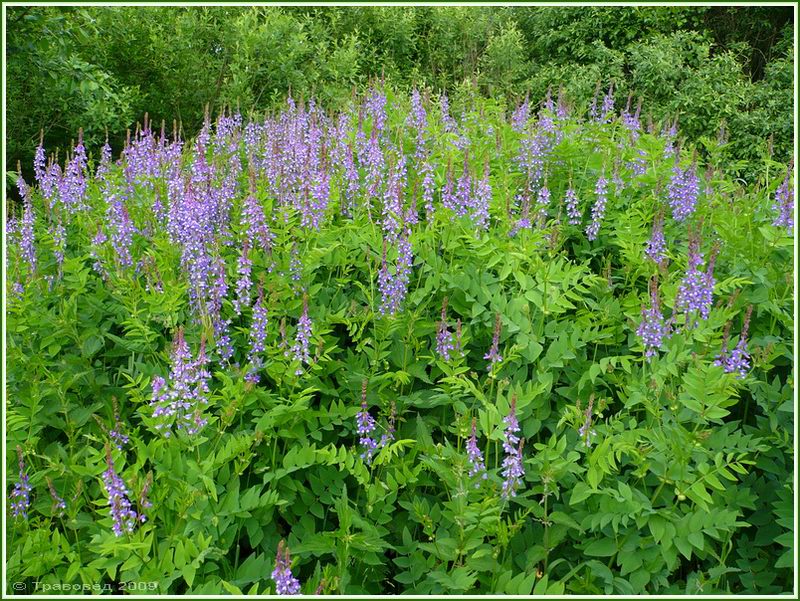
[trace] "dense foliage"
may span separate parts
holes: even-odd
[[[33,186],[18,178],[24,208],[11,217],[8,268],[8,580],[28,587],[97,586],[175,593],[592,593],[780,593],[792,589],[793,169],[763,156],[759,179],[745,185],[725,172],[725,135],[705,141],[707,164],[679,135],[674,122],[644,125],[637,101],[604,88],[588,106],[567,102],[566,95],[512,107],[475,95],[456,113],[445,95],[415,90],[410,97],[376,85],[337,111],[292,97],[275,113],[249,120],[227,111],[189,140],[146,123],[133,133],[115,162],[108,145],[91,161],[81,138],[62,166],[36,149]]]
[[[354,87],[362,91],[378,75],[402,90],[424,83],[435,90],[461,89],[468,95],[473,84],[483,95],[510,99],[541,98],[554,81],[564,85],[574,101],[589,102],[598,81],[615,84],[621,98],[632,92],[643,98],[647,109],[658,120],[680,116],[683,134],[694,140],[712,136],[723,120],[735,135],[725,150],[728,161],[757,161],[771,135],[778,160],[788,161],[791,152],[792,60],[792,7],[581,7],[570,8],[318,7],[146,7],[8,7],[8,165],[29,164],[42,129],[47,147],[69,149],[80,126],[91,143],[101,145],[107,129],[117,146],[124,142],[126,129],[147,112],[156,120],[182,121],[186,135],[195,135],[202,123],[205,104],[217,113],[223,105],[240,106],[243,113],[279,106],[289,92],[320,98],[327,106],[340,105]],[[747,164],[738,169],[751,177]],[[457,106],[462,94],[451,94]]]

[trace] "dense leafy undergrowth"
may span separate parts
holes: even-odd
[[[203,593],[341,593],[775,593],[791,590],[792,456],[792,168],[764,158],[759,182],[732,181],[718,158],[726,139],[702,140],[703,163],[671,124],[640,124],[635,102],[615,112],[612,91],[602,92],[586,110],[547,99],[540,107],[526,103],[509,114],[491,101],[479,100],[455,120],[444,96],[415,93],[410,99],[374,88],[339,115],[291,98],[282,113],[244,123],[239,115],[222,115],[191,142],[144,124],[114,163],[109,147],[89,161],[81,141],[61,168],[38,149],[35,188],[18,181],[25,202],[8,223],[8,580],[32,588],[97,587],[120,592]]]

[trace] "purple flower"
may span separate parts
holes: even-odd
[[[397,239],[397,257],[394,272],[389,269],[386,256],[386,240],[384,239],[382,266],[378,274],[378,287],[381,294],[381,303],[379,309],[380,315],[394,315],[399,311],[407,293],[413,261],[412,247],[409,238],[410,232],[406,231],[404,235]]]
[[[603,217],[605,213],[607,200],[607,186],[608,182],[602,174],[598,179],[596,184],[595,191],[596,199],[591,211],[592,217],[592,222],[587,226],[586,233],[587,237],[590,241],[594,241],[597,237]]]
[[[687,267],[687,271],[679,288],[675,303],[675,311],[686,313],[686,323],[687,327],[691,325],[690,316],[695,313],[699,314],[702,319],[707,319],[713,302],[713,291],[715,283],[713,273],[716,257],[719,251],[719,246],[715,244],[710,255],[708,265],[704,273],[700,268],[704,261],[703,257],[699,250],[700,246],[700,240],[699,231],[694,231],[690,234]]]
[[[511,117],[511,125],[513,130],[521,134],[526,129],[528,121],[530,117],[530,110],[528,97],[526,96],[525,101],[515,109]]]
[[[284,540],[281,540],[278,546],[276,555],[275,566],[271,576],[276,586],[276,593],[279,595],[294,595],[300,593],[300,585],[299,580],[294,577],[291,571],[291,562],[289,548],[285,544]]]
[[[490,174],[488,158],[485,163],[483,176],[476,185],[473,200],[471,217],[473,222],[478,229],[488,230],[490,219],[489,210],[492,198],[492,190],[489,179]]]
[[[659,264],[667,258],[666,249],[666,244],[663,231],[664,221],[663,211],[659,211],[654,222],[651,236],[646,246],[645,253],[650,259]]]
[[[63,264],[65,257],[67,238],[67,234],[65,229],[59,218],[58,222],[50,228],[50,230],[53,242],[53,252],[58,266],[59,274],[61,274],[63,269]]]
[[[571,225],[578,225],[581,223],[582,217],[580,210],[578,206],[579,200],[575,191],[571,184],[566,192],[565,197],[565,201],[568,218],[568,223]]]
[[[30,194],[30,189],[25,182],[20,172],[17,183],[20,195],[24,203],[24,210],[19,230],[19,237],[20,251],[21,255],[27,264],[29,277],[32,277],[36,269],[37,260],[35,242],[35,235],[34,230],[35,218],[33,210],[33,206]]]
[[[178,430],[184,430],[190,435],[196,434],[205,424],[206,420],[201,418],[201,409],[208,405],[208,399],[210,374],[207,369],[208,358],[205,353],[205,341],[201,340],[200,349],[196,360],[193,359],[182,329],[178,329],[173,346],[172,361],[169,383],[163,378],[159,376],[154,377],[152,383],[153,395],[150,405],[153,409],[153,417],[158,420],[156,427],[167,438],[171,436],[173,426]]]
[[[108,228],[111,233],[111,241],[121,268],[125,269],[133,265],[133,258],[131,254],[131,247],[133,238],[133,234],[136,230],[131,220],[126,206],[121,198],[113,193],[108,200],[109,205],[106,215],[107,224]]]
[[[550,202],[550,191],[546,184],[541,187],[537,194],[536,209],[536,214],[535,221],[538,223],[543,225],[547,217],[547,213]]]
[[[251,275],[252,267],[252,261],[249,256],[249,240],[247,237],[243,243],[242,251],[239,258],[237,271],[239,276],[236,285],[236,297],[233,302],[233,308],[237,315],[241,315],[241,308],[250,306],[252,281]]]
[[[387,99],[382,91],[374,87],[370,89],[364,104],[367,114],[371,116],[374,130],[380,132],[384,130],[387,118],[386,109]]]
[[[634,113],[630,113],[632,96],[629,96],[627,105],[625,109],[621,114],[622,122],[625,127],[629,132],[631,144],[635,144],[639,137],[641,129],[640,115],[642,102],[640,98]]]
[[[357,432],[360,436],[359,443],[362,448],[361,458],[369,465],[378,446],[372,434],[376,428],[376,422],[369,412],[366,401],[367,387],[367,382],[365,379],[362,384],[362,391],[361,410],[357,413],[356,418]]]
[[[443,361],[449,361],[451,358],[450,352],[454,350],[453,341],[453,336],[448,327],[446,314],[448,302],[446,295],[443,300],[441,315],[441,319],[437,326],[436,347],[437,352]]]
[[[268,317],[268,312],[264,302],[264,297],[263,288],[259,287],[258,297],[252,311],[252,319],[249,336],[250,342],[250,348],[248,356],[248,361],[252,366],[245,376],[245,380],[252,383],[258,383],[259,379],[258,372],[264,364],[260,354],[264,352],[267,333]]]
[[[663,348],[664,340],[669,334],[669,327],[664,321],[660,306],[657,281],[655,277],[650,280],[650,308],[642,306],[642,319],[636,333],[642,339],[642,343],[645,349],[645,356],[649,359],[658,354],[658,350]]]
[[[793,166],[790,162],[786,176],[783,182],[775,192],[775,199],[772,210],[778,214],[773,222],[773,226],[786,228],[791,235],[794,223],[794,189],[790,186],[792,174]]]
[[[489,363],[487,370],[491,371],[495,364],[502,361],[502,357],[499,353],[499,339],[502,326],[500,313],[495,314],[496,315],[492,345],[489,351],[484,357]]]
[[[407,122],[416,132],[416,145],[415,158],[419,160],[424,158],[426,154],[425,147],[427,139],[427,114],[422,102],[419,92],[415,86],[411,96],[411,110],[408,116]]]
[[[108,499],[113,525],[114,534],[119,537],[125,532],[132,533],[138,520],[138,515],[132,508],[129,498],[129,491],[121,477],[116,473],[111,453],[110,446],[106,445],[107,470],[103,474],[102,478]]]
[[[60,517],[63,513],[66,509],[66,503],[63,498],[58,495],[52,481],[48,476],[47,481],[48,487],[53,503],[52,510],[54,514],[57,510]]]
[[[303,312],[298,322],[295,342],[292,348],[293,358],[295,361],[299,361],[301,365],[296,369],[295,374],[300,376],[303,372],[302,363],[310,363],[309,344],[312,333],[312,322],[308,314],[308,296],[306,294],[303,300]]]
[[[120,418],[118,403],[116,397],[113,397],[114,417],[114,427],[108,431],[108,435],[115,445],[118,450],[122,451],[124,447],[129,441],[129,437],[124,433],[122,424]]]
[[[471,434],[466,443],[466,450],[471,465],[469,473],[469,477],[473,477],[480,474],[482,479],[487,479],[488,477],[484,460],[483,455],[477,443],[476,420],[473,416]],[[478,483],[475,484],[476,488],[480,486]]]
[[[515,496],[525,474],[523,464],[522,449],[524,442],[516,434],[520,429],[516,415],[516,397],[512,397],[509,413],[503,420],[505,426],[503,447],[505,455],[502,465],[502,472],[503,480],[501,496],[505,501]]]
[[[29,482],[29,478],[26,472],[22,450],[20,446],[17,446],[17,450],[19,471],[19,480],[15,485],[10,495],[11,505],[14,517],[22,516],[23,519],[28,519],[28,510],[30,506],[30,493],[32,489]]]
[[[743,326],[736,347],[728,354],[727,347],[730,327],[730,323],[727,324],[723,340],[722,353],[714,360],[714,365],[723,366],[725,373],[736,373],[739,379],[745,378],[750,368],[750,356],[747,350],[747,338],[750,320],[753,307],[749,305],[744,320]]]
[[[422,186],[423,190],[422,196],[425,205],[426,217],[428,221],[432,221],[435,211],[433,200],[435,189],[434,169],[430,162],[426,160],[422,164],[419,170],[419,174],[423,176]]]
[[[682,222],[695,211],[699,193],[699,180],[696,172],[697,168],[696,163],[693,163],[690,168],[683,170],[676,161],[668,190],[668,196],[672,211],[673,218],[677,221]]]
[[[143,523],[147,521],[147,517],[143,510],[152,508],[153,505],[147,496],[152,485],[153,477],[152,472],[148,472],[144,484],[138,497],[139,521]]]

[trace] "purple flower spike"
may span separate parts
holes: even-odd
[[[361,457],[367,465],[371,464],[372,458],[377,449],[378,445],[372,435],[376,427],[376,422],[369,412],[366,401],[367,389],[367,379],[362,382],[362,390],[361,411],[357,412],[356,419],[357,431],[360,436],[359,443],[362,449]]]
[[[708,318],[713,301],[713,292],[715,284],[713,272],[719,248],[718,243],[713,246],[705,272],[701,271],[700,267],[704,262],[700,247],[700,228],[692,230],[690,234],[687,267],[687,271],[679,288],[675,303],[675,311],[686,313],[686,326],[691,327],[694,323],[692,319],[695,314],[699,314],[700,318],[704,320]]]
[[[15,484],[10,496],[12,512],[14,517],[21,517],[26,520],[28,519],[28,510],[30,506],[30,493],[32,489],[29,482],[29,478],[26,471],[22,450],[21,446],[17,446],[17,450],[19,471],[19,481]]]
[[[512,396],[509,413],[503,420],[505,426],[503,447],[505,454],[502,466],[503,482],[501,496],[505,500],[515,496],[525,474],[523,465],[522,450],[524,443],[516,434],[520,429],[516,414],[516,396]]]
[[[469,473],[469,478],[478,475],[484,480],[488,478],[482,452],[478,446],[477,439],[476,418],[473,417],[471,434],[466,443],[466,450],[471,465]],[[479,483],[475,483],[475,487],[479,488]]]
[[[794,224],[794,188],[790,186],[792,177],[793,165],[794,164],[790,163],[786,176],[782,184],[775,192],[775,201],[772,208],[778,215],[773,222],[773,226],[786,228],[791,235]]]
[[[495,314],[496,315],[492,345],[489,351],[483,358],[490,362],[486,369],[491,371],[495,364],[502,361],[502,357],[499,353],[499,339],[502,326],[500,313]]]
[[[684,170],[680,167],[677,160],[679,155],[676,154],[676,161],[668,190],[668,195],[673,217],[676,221],[681,222],[693,214],[696,208],[700,186],[697,174],[697,166],[695,162],[688,169]]]
[[[51,479],[48,476],[47,481],[48,487],[53,503],[52,510],[55,515],[56,511],[61,517],[66,509],[66,503],[63,498],[58,495],[53,483]]]
[[[605,214],[607,199],[607,188],[608,182],[602,174],[596,183],[595,191],[596,199],[591,211],[592,217],[592,221],[586,230],[586,235],[588,240],[593,241],[597,238],[602,220]]]
[[[121,477],[116,473],[111,453],[111,448],[107,444],[106,449],[107,468],[102,477],[107,496],[113,522],[113,530],[115,535],[119,537],[125,532],[132,533],[138,521],[138,514],[132,509],[129,497],[129,491]]]
[[[271,576],[276,586],[276,593],[279,595],[294,595],[300,593],[300,583],[298,579],[294,577],[291,571],[291,566],[290,551],[284,540],[281,540],[278,546],[276,555],[275,566]]]
[[[443,300],[441,315],[441,319],[437,327],[436,348],[437,352],[443,361],[449,361],[451,358],[451,353],[454,349],[453,340],[453,336],[448,327],[446,313],[449,299],[445,296]]]
[[[715,365],[722,366],[726,373],[736,373],[738,379],[742,379],[746,377],[750,367],[750,356],[747,350],[747,338],[750,320],[753,308],[751,304],[747,310],[739,340],[733,351],[729,355],[727,350],[730,328],[730,321],[726,326],[723,341],[723,345],[721,353],[714,362]]]
[[[245,376],[245,380],[252,383],[258,383],[259,379],[258,372],[263,365],[263,361],[260,355],[265,351],[265,345],[267,333],[268,317],[268,312],[264,300],[263,287],[259,286],[258,299],[253,307],[252,316],[252,321],[250,331],[250,348],[248,356],[248,360],[251,364],[251,368]]]
[[[664,340],[669,334],[669,327],[665,323],[660,307],[657,279],[653,277],[650,282],[650,308],[642,307],[642,320],[637,330],[637,334],[642,340],[643,345],[645,349],[645,356],[649,360],[658,354],[658,350],[663,348]]]
[[[579,200],[576,193],[571,184],[566,192],[565,197],[565,201],[568,218],[568,223],[571,225],[580,225],[582,218],[581,212],[579,208]]]
[[[292,348],[293,358],[301,363],[294,374],[299,375],[303,374],[302,363],[309,364],[310,360],[309,348],[309,344],[312,333],[312,322],[308,314],[308,296],[304,294],[303,305],[303,312],[298,322],[295,343]]]
[[[650,259],[659,264],[667,258],[666,249],[666,243],[663,230],[664,222],[664,218],[663,211],[659,211],[654,222],[651,236],[646,246],[645,253]]]

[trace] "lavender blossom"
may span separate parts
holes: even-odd
[[[523,464],[522,449],[524,442],[516,434],[520,429],[516,415],[516,397],[512,397],[509,413],[503,420],[505,426],[503,447],[505,454],[502,465],[503,480],[501,496],[505,501],[515,496],[525,474]]]
[[[28,272],[30,278],[36,272],[37,259],[35,241],[35,234],[34,230],[35,218],[33,210],[33,205],[30,194],[30,189],[25,182],[21,174],[21,167],[17,166],[20,174],[17,180],[17,185],[24,204],[24,210],[19,229],[19,236],[20,252],[22,257],[28,265]]]
[[[592,222],[587,226],[586,233],[588,240],[593,241],[597,238],[602,220],[605,214],[607,199],[607,186],[608,182],[602,174],[598,179],[595,189],[596,199],[591,211],[592,217]]]
[[[17,450],[19,471],[19,480],[15,485],[10,495],[11,505],[14,517],[22,516],[23,519],[28,520],[28,510],[31,504],[30,497],[30,493],[32,490],[26,470],[21,446],[17,446]]]
[[[52,481],[48,476],[47,481],[48,487],[53,503],[52,510],[55,515],[57,510],[60,517],[66,509],[66,503],[63,498],[58,495]]]
[[[236,297],[233,301],[233,308],[237,315],[240,315],[243,307],[249,307],[251,300],[251,289],[253,284],[251,276],[252,268],[252,261],[249,256],[249,239],[246,238],[243,243],[242,251],[238,261],[238,266],[237,270],[239,277],[236,284]]]
[[[540,188],[537,194],[535,220],[538,224],[543,225],[547,218],[547,214],[550,202],[550,191],[546,184]]]
[[[687,271],[679,288],[675,303],[675,311],[686,313],[686,321],[687,327],[691,325],[690,316],[696,313],[703,319],[707,320],[713,300],[713,290],[715,283],[713,272],[715,260],[719,249],[718,245],[714,246],[705,272],[701,271],[700,267],[704,262],[700,247],[700,240],[699,231],[694,231],[690,234],[687,264]]]
[[[645,357],[649,360],[658,354],[658,350],[663,349],[664,340],[669,336],[669,327],[664,321],[660,306],[657,281],[655,277],[650,280],[650,308],[642,307],[642,319],[636,333],[642,339],[642,343],[645,349]]]
[[[566,192],[565,197],[565,201],[568,218],[568,223],[571,225],[580,225],[582,218],[581,212],[578,205],[580,203],[575,190],[570,183],[570,186]]]
[[[378,287],[381,294],[381,303],[379,309],[380,314],[393,316],[399,311],[407,293],[413,261],[412,247],[409,238],[409,232],[405,232],[404,236],[397,239],[397,257],[394,272],[389,271],[386,255],[386,240],[384,240],[382,267],[378,274]]]
[[[263,367],[263,360],[260,355],[266,350],[265,345],[267,332],[268,318],[268,312],[264,302],[264,297],[263,288],[260,286],[257,299],[252,311],[252,319],[249,336],[250,342],[250,348],[248,356],[248,361],[252,366],[245,376],[245,380],[254,384],[258,383],[259,379],[258,371]]]
[[[668,190],[668,196],[672,211],[673,218],[677,221],[681,222],[694,213],[699,195],[699,180],[696,172],[697,167],[695,162],[690,168],[683,170],[676,161]]]
[[[775,199],[772,210],[778,214],[772,224],[777,227],[785,227],[791,235],[794,224],[794,189],[790,184],[792,176],[793,165],[790,163],[786,176],[783,182],[775,192]]]
[[[436,347],[437,352],[443,361],[450,361],[451,357],[451,353],[454,349],[453,342],[453,336],[448,327],[446,314],[448,302],[446,295],[443,300],[441,315],[441,319],[437,326]]]
[[[664,222],[664,218],[663,211],[659,211],[654,222],[651,236],[646,246],[645,253],[649,258],[655,262],[661,264],[667,257],[666,248],[666,243],[663,230]]]
[[[470,478],[480,474],[482,480],[486,480],[488,476],[482,452],[478,446],[477,441],[476,419],[473,416],[471,434],[466,443],[466,449],[470,464],[470,470],[468,474]],[[475,487],[479,488],[479,483],[475,483]]]
[[[372,434],[376,428],[376,422],[369,412],[366,400],[367,382],[365,379],[362,384],[362,392],[361,409],[356,416],[357,431],[360,436],[359,443],[362,449],[361,457],[367,465],[371,464],[372,458],[377,449],[378,445]]]
[[[168,383],[164,378],[157,376],[153,378],[152,387],[153,395],[150,405],[153,409],[153,417],[157,420],[156,429],[163,432],[166,438],[171,437],[173,425],[178,431],[183,430],[190,435],[197,433],[206,423],[201,416],[202,409],[208,405],[208,399],[210,374],[207,369],[208,358],[205,353],[205,341],[202,339],[197,358],[193,359],[182,329],[178,329],[173,346],[172,365]]]
[[[502,361],[502,357],[499,353],[499,339],[502,326],[500,313],[497,313],[496,315],[492,345],[489,351],[484,357],[489,363],[487,370],[491,371],[495,364]]]
[[[303,312],[298,322],[295,343],[292,348],[292,351],[294,360],[300,362],[300,367],[299,365],[294,374],[299,375],[303,374],[302,363],[309,364],[310,360],[309,348],[309,344],[312,333],[312,322],[308,314],[308,296],[305,295],[303,301]]]
[[[742,379],[746,377],[750,367],[750,356],[747,350],[747,338],[750,320],[753,307],[749,305],[744,320],[743,326],[736,346],[729,355],[727,348],[730,327],[730,323],[727,324],[723,341],[722,353],[714,360],[714,365],[723,366],[725,373],[736,373],[738,379]]]
[[[279,595],[294,595],[300,593],[300,584],[298,579],[294,577],[291,571],[291,562],[289,548],[285,544],[284,540],[281,540],[278,546],[275,563],[275,567],[271,575],[272,579],[275,583],[276,587],[276,593]]]
[[[521,133],[526,130],[527,123],[530,117],[530,110],[528,97],[526,96],[525,101],[516,108],[511,117],[511,123],[512,129],[516,132]]]
[[[484,166],[484,172],[483,176],[476,185],[473,200],[471,217],[474,224],[479,230],[488,230],[489,226],[490,218],[489,210],[492,198],[492,190],[489,179],[490,175],[489,164],[487,159]]]
[[[111,453],[110,446],[106,445],[106,451],[107,469],[103,474],[102,478],[108,499],[108,504],[111,509],[111,517],[113,521],[112,529],[117,537],[122,536],[123,532],[132,533],[138,520],[138,515],[132,508],[129,498],[130,493],[121,477],[116,473]]]

